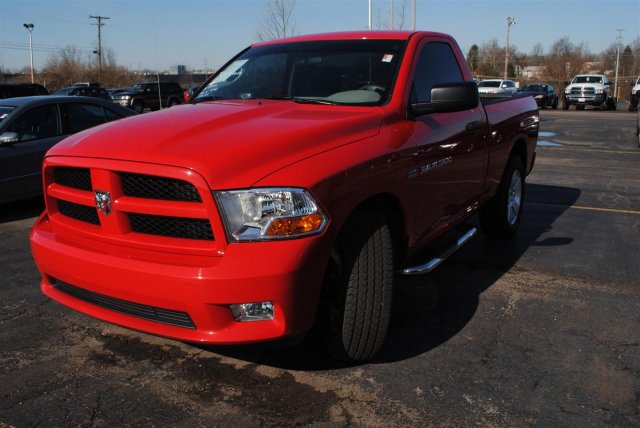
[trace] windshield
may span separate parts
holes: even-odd
[[[602,83],[602,77],[600,76],[576,76],[573,81],[572,83]]]
[[[537,84],[531,84],[524,86],[523,91],[529,91],[542,92],[546,89],[541,85]]]
[[[12,111],[16,109],[16,107],[12,106],[0,106],[0,122],[2,122]]]
[[[500,85],[501,81],[483,81],[478,84],[478,87],[491,87],[496,88],[500,87]]]
[[[326,104],[363,105],[383,105],[388,99],[406,42],[399,40],[339,40],[289,43],[269,45],[250,48],[220,71],[199,93],[194,102],[224,99],[248,99],[259,98],[288,99],[298,102]]]

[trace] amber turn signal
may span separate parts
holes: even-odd
[[[274,219],[269,226],[266,232],[266,236],[289,236],[309,233],[317,230],[323,225],[323,216],[319,213],[314,213],[312,214],[296,217],[278,218]]]

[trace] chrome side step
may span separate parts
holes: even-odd
[[[429,273],[438,266],[473,237],[477,232],[477,228],[473,227],[458,239],[457,242],[438,257],[432,259],[426,263],[418,266],[405,268],[398,272],[401,274],[406,275],[419,275]]]

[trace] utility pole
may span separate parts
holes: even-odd
[[[416,29],[416,0],[413,0],[412,5],[412,30],[415,31]]]
[[[95,24],[98,28],[98,47],[97,51],[93,51],[98,55],[99,73],[98,77],[100,81],[102,69],[102,50],[101,31],[101,27],[105,24],[101,21],[105,20],[110,19],[110,17],[98,16],[90,16],[89,19],[97,19]]]
[[[618,94],[618,74],[619,70],[620,50],[622,42],[622,34],[623,30],[621,29],[617,29],[618,33],[619,33],[617,39],[617,50],[616,67],[615,76],[614,93],[613,98],[614,96],[614,101],[617,102]]]
[[[510,30],[510,26],[516,23],[516,18],[514,17],[508,17],[506,18],[507,28],[506,40],[505,55],[504,78],[504,80],[506,80],[508,76],[508,72],[509,50],[509,42]]]
[[[32,23],[24,23],[23,25],[29,32],[29,39],[30,61],[30,65],[31,83],[34,83],[34,76],[33,59],[32,38],[32,32],[34,28],[34,24]]]
[[[391,0],[390,11],[391,16],[389,17],[391,18],[390,20],[391,30],[394,30],[394,0]]]

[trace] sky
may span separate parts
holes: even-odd
[[[267,0],[0,0],[0,67],[10,70],[20,70],[29,66],[29,34],[22,24],[33,23],[32,41],[35,69],[42,69],[48,59],[63,47],[75,47],[85,59],[96,59],[92,51],[97,50],[97,25],[92,16],[108,17],[102,28],[103,53],[107,48],[112,51],[118,64],[133,69],[172,70],[179,64],[186,65],[189,70],[216,69],[238,52],[256,41],[256,30]],[[416,0],[416,29],[443,32],[454,36],[465,54],[473,44],[481,45],[495,38],[502,47],[506,40],[506,17],[516,17],[516,23],[510,27],[510,45],[525,53],[530,53],[538,42],[546,53],[554,42],[566,36],[574,44],[583,43],[593,53],[600,53],[614,44],[620,33],[624,46],[640,37],[640,0]],[[294,12],[297,34],[358,30],[366,30],[368,26],[368,0],[297,0]],[[372,20],[374,25],[389,21],[390,0],[372,0]],[[411,0],[406,0],[406,29],[411,29]],[[397,11],[404,0],[394,0]],[[395,22],[399,19],[396,11]]]

